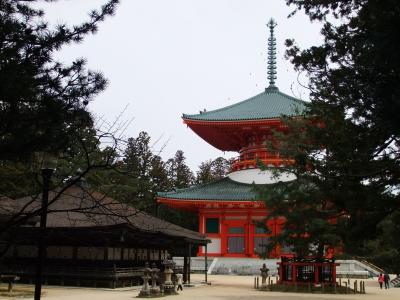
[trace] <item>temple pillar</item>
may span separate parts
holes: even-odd
[[[188,268],[188,258],[186,254],[184,257],[183,274],[183,282],[186,283],[187,283],[188,279],[188,272],[187,274]]]
[[[227,250],[228,243],[227,236],[227,227],[225,223],[225,214],[222,210],[219,217],[220,223],[220,236],[221,252],[221,256],[225,256],[226,255],[228,251]]]
[[[246,246],[247,247],[246,252],[247,256],[252,257],[255,255],[254,252],[254,224],[252,224],[252,215],[251,211],[248,211],[247,213],[246,236],[246,241],[247,239]]]
[[[203,234],[205,237],[205,217],[203,211],[200,210],[199,213],[199,233]],[[204,251],[202,246],[199,246],[198,249],[197,255],[199,256],[203,256]]]
[[[207,248],[207,242],[204,247],[205,267],[204,272],[205,278],[205,282],[207,285],[208,281],[208,277],[207,279],[208,271],[208,263]]]
[[[199,233],[204,234],[205,234],[205,217],[203,211],[199,211]]]
[[[187,274],[187,281],[189,285],[191,281],[190,275],[191,277],[191,255],[192,245],[190,242],[188,245],[188,254],[187,269],[188,267]]]

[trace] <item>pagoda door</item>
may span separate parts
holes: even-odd
[[[226,238],[227,248],[227,252],[228,256],[245,256],[246,246],[246,242],[247,240],[245,235],[246,231],[246,225],[244,221],[232,220],[226,220],[227,230],[227,234]]]
[[[237,254],[244,253],[245,247],[245,241],[244,237],[228,237],[228,253],[231,254]]]

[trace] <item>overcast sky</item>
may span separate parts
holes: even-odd
[[[194,114],[204,109],[210,110],[227,106],[260,93],[267,85],[267,40],[269,32],[266,24],[271,16],[277,20],[276,34],[278,47],[278,74],[277,85],[281,91],[306,100],[308,92],[297,83],[298,74],[284,57],[284,39],[293,37],[302,48],[321,43],[320,25],[310,23],[309,18],[300,12],[290,19],[286,18],[294,8],[285,6],[285,0],[121,0],[115,16],[109,18],[101,25],[98,33],[87,37],[82,44],[65,47],[57,56],[67,63],[78,57],[87,57],[89,69],[102,71],[109,80],[108,89],[89,104],[89,108],[97,118],[104,118],[111,122],[129,105],[122,118],[133,121],[125,133],[125,137],[136,137],[140,131],[148,131],[153,141],[161,139],[154,147],[155,152],[166,143],[161,155],[165,159],[171,158],[179,148],[184,151],[189,166],[195,171],[202,161],[223,156],[227,158],[238,155],[234,153],[223,153],[205,142],[182,123],[182,113]],[[47,19],[53,24],[61,23],[74,24],[84,20],[90,10],[101,6],[106,0],[61,0],[57,3],[45,5]],[[306,84],[306,78],[300,75],[300,81]]]

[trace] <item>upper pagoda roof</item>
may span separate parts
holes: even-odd
[[[276,119],[284,116],[297,116],[302,114],[306,106],[306,102],[280,92],[278,88],[274,86],[269,86],[265,91],[255,96],[248,99],[226,107],[210,111],[207,111],[191,115],[183,114],[183,120],[204,121],[245,121],[269,119]]]

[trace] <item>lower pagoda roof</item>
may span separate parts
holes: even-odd
[[[256,187],[260,187],[261,185],[250,184],[238,182],[227,177],[208,183],[194,186],[187,188],[166,192],[159,192],[158,195],[159,200],[163,199],[190,200],[219,201],[261,201],[257,192]]]

